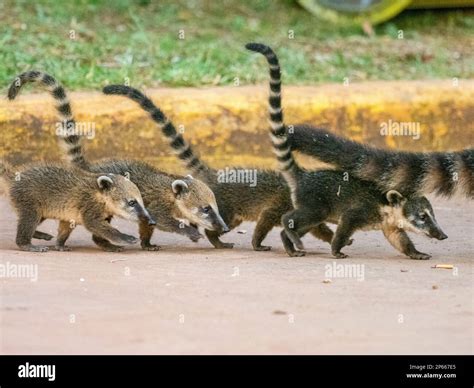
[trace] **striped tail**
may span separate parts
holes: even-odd
[[[283,112],[281,106],[281,72],[278,58],[271,48],[263,44],[255,43],[249,43],[245,46],[248,50],[260,53],[265,56],[269,65],[270,79],[269,113],[270,119],[270,135],[275,153],[277,157],[279,169],[291,187],[295,182],[295,178],[300,169],[293,157],[288,139],[288,132],[283,120]]]
[[[453,152],[404,152],[379,149],[344,138],[322,129],[303,125],[294,126],[294,130],[289,139],[291,149],[313,157],[330,164],[359,178],[374,182],[382,192],[396,190],[406,195],[423,195],[432,193],[438,196],[450,197],[454,195],[459,195],[474,199],[474,148]]]
[[[56,101],[56,107],[59,117],[58,126],[56,132],[58,136],[62,139],[65,146],[68,159],[71,163],[83,168],[88,169],[88,164],[83,155],[83,151],[81,141],[81,137],[75,132],[76,125],[72,113],[71,107],[65,91],[61,84],[53,77],[43,72],[37,71],[28,71],[17,76],[10,86],[8,92],[8,99],[11,100],[15,99],[23,86],[28,83],[33,82],[39,83],[46,88]]]
[[[142,109],[149,113],[150,116],[160,128],[163,134],[169,141],[170,145],[184,163],[187,169],[196,174],[204,170],[207,170],[207,166],[194,154],[191,147],[177,131],[173,124],[165,115],[151,100],[138,90],[124,85],[110,85],[103,88],[103,93],[107,95],[121,95],[129,98],[139,104]]]

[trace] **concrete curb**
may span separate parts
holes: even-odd
[[[474,80],[459,80],[458,85],[450,81],[371,82],[345,85],[333,84],[311,87],[284,86],[283,104],[287,124],[305,123],[322,126],[342,135],[379,147],[418,151],[455,150],[472,146],[474,137]],[[210,165],[221,167],[236,165],[274,167],[274,159],[267,134],[267,85],[255,86],[196,89],[164,89],[148,90],[147,93],[178,127],[182,128],[186,138]],[[95,137],[86,143],[88,157],[92,159],[104,157],[125,157],[146,160],[170,171],[181,171],[179,164],[154,124],[136,104],[123,97],[105,96],[100,93],[77,92],[69,94],[77,121],[94,126]],[[17,101],[0,100],[0,132],[1,136],[0,155],[10,161],[21,163],[32,160],[54,160],[60,158],[60,151],[54,134],[56,118],[52,97],[44,93],[19,96]],[[412,136],[381,136],[381,125],[407,123],[420,129],[420,136],[417,140]]]

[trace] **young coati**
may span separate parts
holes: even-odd
[[[104,248],[113,247],[115,251],[122,248],[111,243],[134,244],[139,240],[131,235],[124,234],[110,225],[110,220],[114,215],[132,221],[141,221],[153,226],[155,222],[144,207],[142,197],[136,185],[120,175],[108,174],[95,174],[60,164],[40,164],[23,167],[19,170],[14,169],[4,162],[0,161],[0,178],[18,215],[18,222],[16,243],[21,250],[36,252],[46,252],[48,247],[32,245],[31,238],[39,238],[49,240],[51,236],[41,232],[35,232],[37,226],[44,220],[50,218],[59,220],[59,229],[55,249],[61,251],[69,250],[65,243],[76,224],[82,224],[88,230],[93,233],[94,241]]]
[[[280,171],[290,186],[292,199],[295,209],[285,214],[282,218],[284,229],[281,234],[285,249],[290,256],[300,256],[304,255],[301,237],[311,229],[325,221],[339,224],[331,243],[332,254],[338,258],[348,257],[340,250],[351,242],[350,238],[356,230],[367,229],[381,229],[389,242],[398,250],[413,259],[429,259],[429,255],[417,251],[405,231],[419,232],[441,240],[447,238],[436,222],[433,210],[428,200],[423,197],[405,197],[395,190],[383,193],[371,183],[351,176],[346,177],[342,171],[329,170],[315,171],[307,171],[299,167],[293,158],[288,139],[288,129],[284,124],[281,103],[281,78],[279,62],[274,52],[267,46],[255,43],[248,43],[245,48],[265,55],[270,68],[270,88],[269,107],[271,128],[270,134]],[[300,250],[295,250],[293,244]]]
[[[9,99],[14,99],[23,85],[29,82],[38,82],[48,90],[57,102],[57,110],[60,116],[61,130],[57,131],[59,136],[66,147],[66,153],[71,164],[86,170],[97,173],[111,173],[125,176],[135,183],[142,194],[145,205],[156,222],[156,227],[160,230],[182,234],[195,241],[202,237],[195,225],[221,233],[227,232],[228,228],[220,216],[214,194],[206,184],[190,176],[183,177],[162,172],[143,162],[128,160],[105,160],[93,163],[89,163],[84,157],[80,134],[75,131],[75,124],[70,105],[63,87],[50,75],[36,71],[30,71],[19,75],[9,88],[8,95]],[[139,222],[139,230],[142,248],[146,250],[157,250],[161,247],[150,243],[154,227],[145,222]],[[185,224],[182,219],[188,220],[192,225]]]
[[[407,195],[420,195],[432,193],[448,197],[457,194],[463,195],[469,198],[474,198],[474,148],[453,152],[435,152],[419,153],[382,150],[358,143],[335,135],[325,130],[303,125],[295,125],[288,137],[289,144],[292,150],[315,157],[324,162],[329,163],[359,178],[375,182],[381,191],[397,190]]]
[[[255,185],[243,182],[230,182],[221,179],[218,171],[207,166],[194,154],[190,146],[176,130],[173,124],[153,102],[139,91],[130,87],[122,85],[110,85],[103,89],[104,93],[110,95],[123,95],[138,103],[151,117],[161,129],[163,133],[186,167],[193,175],[198,177],[210,186],[216,197],[219,209],[224,220],[231,230],[236,227],[243,221],[257,221],[252,241],[253,249],[257,251],[268,250],[272,247],[262,245],[262,241],[274,226],[279,226],[281,222],[281,216],[292,209],[289,187],[278,172],[260,170],[256,171]],[[206,228],[205,234],[215,248],[232,248],[233,244],[220,241],[219,237],[222,233]],[[332,236],[332,231],[327,225],[321,224],[309,231],[316,237],[330,243]],[[237,168],[233,170],[244,170]]]

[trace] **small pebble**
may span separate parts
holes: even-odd
[[[325,279],[321,282],[327,284],[332,283],[332,280],[330,279]]]

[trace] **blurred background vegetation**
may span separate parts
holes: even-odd
[[[474,77],[474,11],[469,9],[457,10],[417,10],[405,11],[390,21],[375,27],[372,33],[364,32],[359,26],[341,27],[322,22],[291,0],[227,0],[223,1],[201,0],[162,0],[158,1],[134,0],[79,0],[66,2],[53,0],[22,1],[0,0],[0,82],[5,86],[20,72],[33,68],[47,71],[57,77],[70,89],[98,89],[106,82],[123,83],[127,77],[135,87],[231,85],[236,77],[244,84],[267,81],[267,74],[262,69],[261,57],[247,53],[243,47],[246,42],[259,41],[272,45],[281,57],[286,84],[315,84],[321,82],[341,82],[347,77],[353,82],[371,80],[468,78]],[[294,39],[289,39],[289,30],[294,31]],[[184,39],[179,39],[180,30],[184,31]],[[399,39],[399,31],[403,31],[403,39]]]

